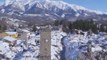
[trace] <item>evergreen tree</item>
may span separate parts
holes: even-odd
[[[102,24],[100,27],[100,32],[104,32],[104,26]]]
[[[60,25],[60,21],[59,20],[55,20],[54,25],[56,26]]]
[[[7,26],[5,25],[7,25],[4,21],[0,21],[0,32],[4,32],[7,28]]]
[[[32,30],[33,32],[37,31],[36,25],[33,25]]]

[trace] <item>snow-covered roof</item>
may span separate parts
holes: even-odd
[[[16,40],[15,38],[8,36],[7,36],[2,39],[12,42]]]
[[[0,54],[2,54],[6,53],[9,48],[9,44],[5,42],[1,41],[0,42]]]
[[[32,53],[29,51],[28,51],[24,53],[23,56],[32,56]]]
[[[29,35],[33,37],[36,35],[34,34]]]
[[[9,52],[4,55],[7,57],[13,59],[14,58],[16,53],[11,51],[7,51]]]
[[[92,52],[99,51],[101,51],[103,49],[99,46],[94,46],[96,47],[92,47]]]
[[[25,29],[21,30],[24,32],[28,32],[26,33],[31,32]]]
[[[4,32],[8,34],[9,35],[13,35],[18,33],[16,32]]]

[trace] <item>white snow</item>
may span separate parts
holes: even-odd
[[[5,58],[6,57],[13,59],[14,58],[16,53],[12,52],[13,51],[9,51],[5,54]]]
[[[106,44],[107,44],[106,40],[107,36],[105,33],[101,33],[101,32],[98,34],[92,34],[91,36],[87,35],[87,32],[83,32],[86,33],[84,35],[78,34],[71,34],[65,37],[64,37],[63,41],[65,48],[66,52],[65,50],[65,56],[66,60],[74,60],[72,59],[76,60],[76,58],[77,58],[79,53],[82,52],[87,52],[88,42],[91,41],[92,41],[91,46],[92,44],[91,48],[91,50],[93,53],[96,52],[103,51],[101,50],[105,51],[106,48],[107,49]],[[106,45],[102,47],[105,47],[105,49],[104,49],[100,46],[104,45]],[[81,47],[80,49],[78,48]]]
[[[78,16],[77,17],[81,15],[78,13],[74,16]]]
[[[98,51],[102,51],[102,48],[99,46],[94,46],[96,47],[92,47],[92,52]]]
[[[22,29],[23,33],[24,32],[28,33],[31,32],[25,29]]]
[[[5,6],[9,5],[9,4],[11,0],[5,0]]]
[[[51,35],[52,33],[51,37],[52,35],[51,44],[51,60],[59,60],[60,59],[60,55],[57,53],[61,53],[59,52],[62,51],[62,47],[61,40],[63,36],[66,36],[66,33],[59,31],[52,31]],[[57,56],[57,57],[56,58],[56,56]]]
[[[26,57],[28,56],[32,56],[32,53],[28,51],[24,54],[22,55]]]
[[[4,54],[8,52],[9,50],[9,44],[5,42],[0,41],[0,54]]]
[[[91,49],[93,53],[95,52],[104,50],[105,51],[107,50],[107,43],[106,38],[107,40],[107,34],[103,32],[101,32],[97,34],[88,35],[88,32],[79,31],[84,33],[83,35],[81,34],[67,34],[59,30],[54,30],[56,31],[52,31],[51,34],[51,60],[59,60],[61,59],[61,51],[65,52],[64,55],[62,57],[65,57],[66,60],[76,60],[76,57],[77,59],[79,53],[86,52],[87,52],[87,48],[89,44],[88,43],[89,41],[93,42],[90,44],[92,45]],[[31,33],[29,34],[30,38],[29,39],[25,41],[26,40],[18,40],[17,38],[16,43],[16,45],[14,46],[9,46],[9,44],[5,42],[4,43],[1,39],[0,44],[0,54],[4,54],[4,55],[12,60],[12,59],[27,60],[25,59],[30,60],[38,60],[37,56],[39,56],[40,51],[39,53],[40,42],[39,44],[40,36],[41,35],[37,35],[33,32],[27,31],[27,32]],[[5,38],[5,39],[9,39],[10,42],[11,40],[14,41],[14,39],[8,36],[6,37]],[[100,46],[104,46],[106,48],[104,49]],[[26,32],[26,28],[25,31]],[[64,50],[65,48],[65,51]]]
[[[1,12],[4,13],[5,11],[5,9],[1,9]]]
[[[16,40],[15,38],[8,36],[7,36],[3,38],[4,40],[12,42]]]
[[[40,1],[38,0],[6,0],[5,2],[5,6],[10,5],[8,4],[12,4],[14,6],[12,7],[18,8],[23,11],[27,11],[25,10],[27,8],[28,11],[32,6],[34,6],[36,2],[37,5],[36,6],[43,9],[49,9],[53,7],[55,7],[55,9],[53,10],[57,11],[58,9],[57,8],[64,10],[70,9],[70,8],[74,10],[76,12],[76,16],[79,16],[80,12],[79,14],[78,11],[82,11],[80,10],[91,12],[98,14],[107,14],[106,12],[103,12],[95,10],[91,10],[81,6],[73,4],[70,4],[60,0],[59,1],[51,0]],[[35,16],[41,16],[43,15],[35,14],[28,14],[26,15]],[[27,5],[27,6],[25,9],[25,5]],[[86,16],[88,15],[86,14],[85,14]],[[62,14],[62,16],[63,16],[63,15]]]

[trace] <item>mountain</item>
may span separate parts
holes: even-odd
[[[74,4],[70,4],[63,1],[59,1],[45,0],[5,0],[5,2],[1,9],[0,8],[1,13],[5,14],[12,15],[15,17],[17,16],[21,18],[29,17],[33,19],[35,18],[36,21],[36,19],[45,20],[55,20],[63,18],[69,20],[83,19],[87,19],[92,18],[98,20],[107,20],[107,13],[102,12],[88,9],[81,6],[76,5]]]

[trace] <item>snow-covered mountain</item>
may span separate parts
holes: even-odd
[[[107,13],[102,12],[94,10],[92,10],[85,8],[84,7],[73,4],[70,4],[63,1],[46,0],[5,0],[5,2],[2,9],[0,9],[2,13],[5,13],[11,15],[15,14],[16,15],[31,16],[36,17],[34,16],[44,17],[46,18],[47,16],[49,20],[50,19],[54,20],[60,18],[64,18],[69,20],[74,19],[74,20],[77,19],[85,18],[83,19],[92,18],[96,19],[97,18],[98,20],[102,19],[106,20],[107,19],[106,16],[107,18]]]

